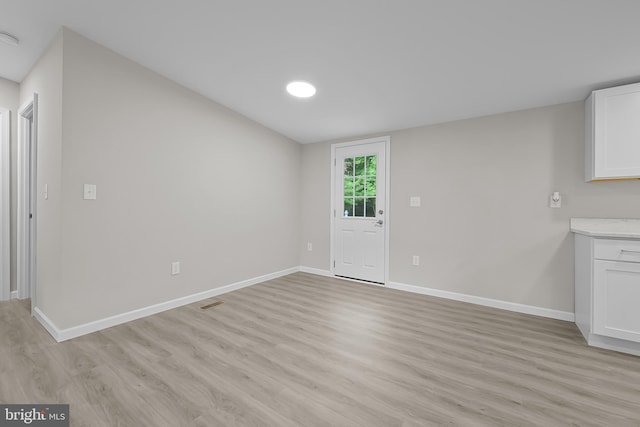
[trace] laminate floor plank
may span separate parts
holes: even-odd
[[[242,346],[237,349],[234,357],[229,358],[229,345],[222,347],[218,344],[224,340],[217,340],[211,345],[203,341],[201,347],[217,366],[223,366],[229,375],[235,378],[235,383],[243,384],[243,388],[252,392],[251,395],[258,400],[271,400],[270,392],[276,391],[280,393],[279,387],[285,385],[298,391],[300,395],[306,396],[310,400],[323,398],[323,394],[334,395],[334,400],[343,403],[333,411],[332,420],[339,418],[339,413],[346,413],[354,418],[348,425],[370,425],[374,419],[379,420],[387,418],[384,413],[377,413],[376,408],[369,408],[362,410],[353,402],[349,402],[350,396],[341,394],[339,389],[330,390],[325,393],[317,393],[319,387],[315,365],[299,367],[306,361],[302,359],[283,364],[270,357],[265,357],[269,352],[271,346],[259,346],[259,352],[254,351],[255,347]],[[332,405],[330,401],[317,406],[324,409],[325,417]],[[262,372],[276,372],[276,376],[271,378]],[[387,425],[399,424],[399,422],[387,419]],[[268,389],[264,389],[259,385],[263,383],[271,384]],[[344,404],[351,406],[349,411],[344,410]],[[286,408],[277,408],[281,411],[286,411]],[[331,384],[326,387],[331,389]]]
[[[171,378],[176,370],[182,373],[173,383],[189,381],[188,387],[194,386],[206,392],[203,396],[208,396],[210,403],[222,402],[221,407],[231,411],[232,418],[227,417],[224,425],[263,425],[271,418],[271,425],[287,425],[287,420],[282,418],[279,413],[264,405],[264,401],[271,400],[281,387],[278,383],[270,383],[263,381],[254,381],[244,362],[245,357],[243,348],[247,347],[248,341],[242,341],[244,346],[237,346],[214,334],[205,337],[193,324],[181,322],[177,311],[158,318],[157,325],[147,325],[146,333],[162,342],[182,364],[178,365],[175,361],[163,360],[160,364],[172,363],[174,369],[166,373]],[[192,366],[198,367],[197,373],[191,370]],[[184,392],[181,384],[178,388]]]
[[[296,426],[381,426],[388,427],[447,426],[640,426],[640,357],[587,347],[574,324],[327,277],[297,273],[217,297],[225,303],[204,310],[200,308],[213,300],[199,302],[57,344],[31,316],[29,301],[0,302],[0,403],[70,403],[72,426]]]

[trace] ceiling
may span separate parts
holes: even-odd
[[[65,26],[193,90],[299,142],[308,143],[368,134],[585,99],[591,89],[640,80],[640,0],[179,0],[0,0],[0,30],[14,34],[22,41],[18,47],[0,44],[0,76],[20,83],[61,26]],[[307,100],[294,99],[285,92],[285,84],[294,79],[308,80],[317,86],[317,96]]]

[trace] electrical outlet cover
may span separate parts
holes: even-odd
[[[97,186],[93,184],[84,184],[84,197],[83,195],[84,200],[93,200],[97,199]]]

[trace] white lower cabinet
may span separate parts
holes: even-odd
[[[631,341],[640,342],[640,263],[607,261],[603,260],[595,260],[593,272],[594,277],[593,286],[593,332],[597,334]]]
[[[589,345],[640,355],[640,239],[612,239],[586,236],[581,234],[575,234],[575,322]]]

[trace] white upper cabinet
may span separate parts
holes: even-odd
[[[586,181],[631,178],[640,178],[640,83],[593,91],[586,102]]]

